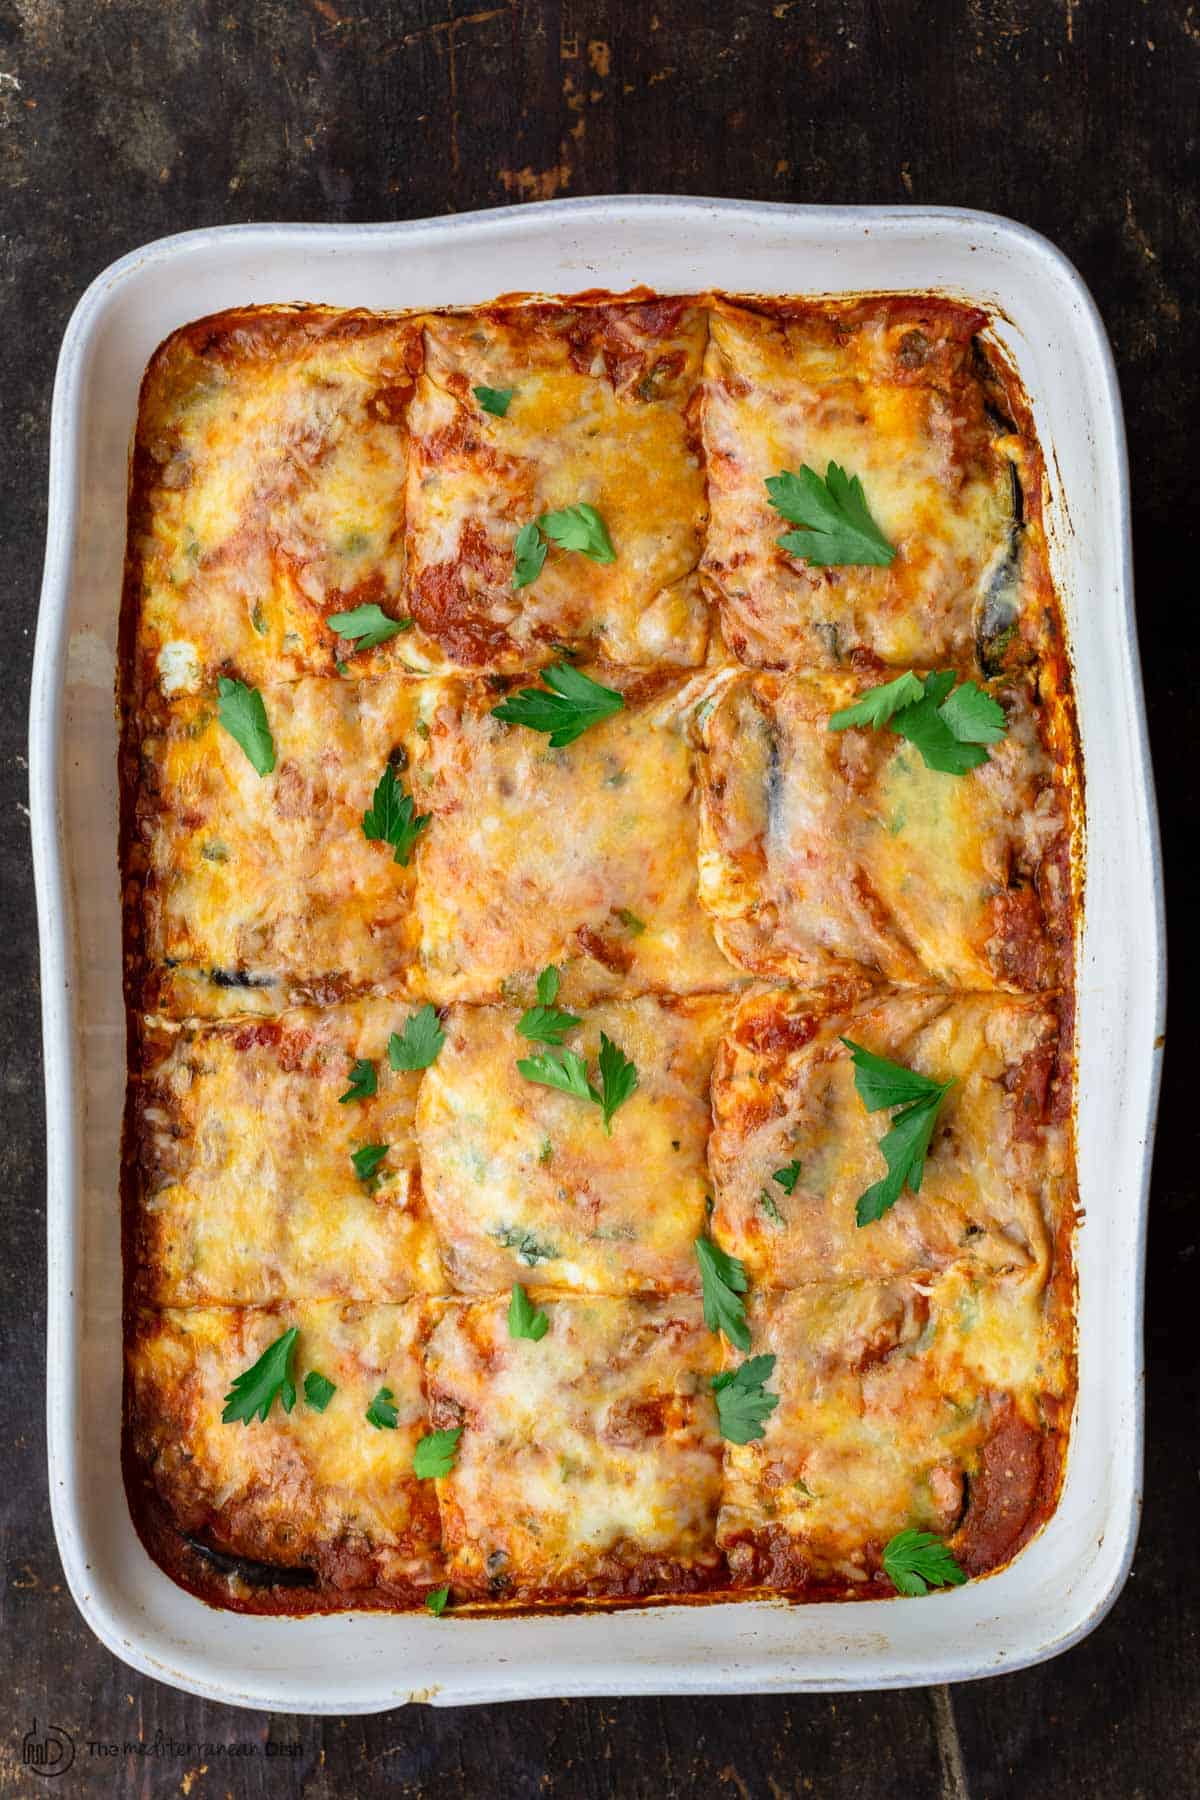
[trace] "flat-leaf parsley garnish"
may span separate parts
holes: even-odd
[[[608,564],[615,561],[616,555],[603,519],[597,510],[589,504],[582,503],[562,509],[542,514],[537,523],[548,540],[563,550],[581,553],[598,562]]]
[[[710,1331],[723,1333],[735,1347],[746,1353],[750,1347],[750,1333],[743,1300],[748,1284],[745,1268],[739,1260],[725,1252],[709,1238],[702,1237],[695,1240],[695,1248],[701,1272],[704,1321]]]
[[[367,1059],[358,1059],[353,1063],[349,1078],[350,1084],[346,1092],[339,1096],[339,1103],[344,1104],[374,1096],[377,1092],[377,1073],[374,1063]]]
[[[560,983],[559,970],[551,964],[539,974],[537,982],[537,1005],[525,1011],[516,1026],[517,1031],[528,1040],[561,1047],[565,1033],[582,1023],[580,1018],[555,1006]]]
[[[362,831],[367,840],[385,842],[394,849],[394,861],[402,866],[408,865],[413,849],[421,833],[429,826],[432,814],[416,814],[412,797],[404,791],[393,767],[389,762],[375,789],[371,805],[362,816]]]
[[[383,1385],[372,1399],[365,1411],[365,1419],[376,1429],[396,1430],[398,1422],[398,1415],[393,1390]]]
[[[390,1066],[396,1072],[421,1070],[431,1066],[438,1056],[445,1041],[445,1032],[441,1027],[437,1012],[431,1003],[427,1003],[408,1017],[402,1035],[394,1032],[389,1037],[387,1049]]]
[[[914,1195],[920,1191],[926,1157],[940,1107],[954,1080],[942,1084],[867,1050],[846,1037],[840,1041],[850,1050],[855,1067],[855,1086],[869,1112],[895,1108],[890,1128],[878,1145],[887,1163],[888,1174],[858,1197],[855,1220],[860,1227],[880,1219],[897,1201],[906,1184]]]
[[[311,1370],[306,1375],[303,1383],[305,1398],[308,1405],[315,1410],[324,1413],[337,1390],[336,1385],[319,1371]]]
[[[871,565],[888,567],[897,553],[871,516],[860,479],[830,461],[824,479],[806,464],[797,472],[786,470],[765,480],[772,505],[788,522],[802,528],[787,534],[778,541],[787,552],[817,566]]]
[[[546,559],[548,546],[536,522],[529,522],[518,532],[514,546],[514,567],[512,579],[513,588],[518,589],[531,584],[540,574]]]
[[[764,1422],[778,1404],[778,1395],[766,1393],[763,1384],[774,1372],[776,1358],[772,1353],[750,1358],[736,1370],[727,1370],[712,1377],[710,1385],[715,1395],[721,1436],[728,1441],[740,1446],[764,1437]]]
[[[493,416],[501,418],[505,417],[514,394],[514,389],[498,389],[480,385],[472,388],[472,392],[483,411]]]
[[[923,1595],[932,1587],[963,1585],[968,1577],[945,1544],[931,1533],[909,1529],[894,1535],[883,1551],[883,1568],[900,1594],[912,1597]]]
[[[236,1377],[225,1399],[222,1419],[224,1423],[237,1422],[248,1424],[257,1416],[264,1423],[276,1398],[280,1399],[285,1412],[290,1412],[297,1401],[292,1366],[299,1330],[292,1326],[273,1342],[255,1363]]]
[[[341,637],[356,644],[359,651],[375,648],[397,635],[412,629],[414,621],[410,618],[394,619],[385,614],[377,603],[361,604],[351,611],[327,616],[325,623]]]
[[[854,726],[889,730],[914,744],[929,769],[960,776],[990,760],[985,746],[999,742],[1007,731],[1007,717],[998,702],[969,679],[956,687],[954,672],[938,671],[921,679],[910,672],[864,694],[854,705],[832,713],[827,729],[835,732]]]
[[[545,1336],[549,1328],[549,1315],[543,1310],[537,1309],[520,1283],[514,1283],[507,1318],[509,1337],[516,1339],[525,1339],[538,1342]]]
[[[626,703],[620,693],[604,686],[566,662],[548,666],[542,673],[545,688],[523,688],[492,709],[492,715],[504,722],[548,733],[551,748],[565,747],[593,726],[623,709]]]
[[[374,1177],[390,1148],[389,1144],[367,1144],[351,1153],[351,1159],[356,1175],[360,1180],[367,1181]]]
[[[240,746],[258,775],[262,777],[274,771],[276,761],[276,750],[261,693],[238,680],[223,676],[218,679],[218,721]]]
[[[515,589],[527,586],[537,579],[544,565],[549,542],[567,551],[580,553],[599,563],[609,564],[615,561],[616,554],[602,517],[591,504],[581,504],[546,513],[522,527],[515,540],[512,584]]]
[[[618,1109],[636,1090],[638,1083],[637,1067],[606,1034],[602,1033],[598,1060],[599,1088],[589,1080],[585,1059],[577,1052],[567,1049],[550,1050],[517,1062],[518,1071],[528,1080],[594,1103],[601,1108],[605,1130],[611,1135],[613,1117]]]
[[[413,1470],[418,1479],[442,1478],[449,1475],[455,1464],[463,1426],[431,1432],[419,1439],[414,1449]]]

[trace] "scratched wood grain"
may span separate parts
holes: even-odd
[[[0,1136],[0,1322],[4,1557],[0,1794],[45,1790],[21,1765],[21,1740],[35,1717],[71,1732],[80,1748],[60,1790],[134,1795],[427,1796],[784,1796],[1054,1800],[1184,1796],[1200,1792],[1200,1565],[1196,1545],[1196,1109],[1185,1099],[1185,1048],[1169,1063],[1152,1210],[1150,1447],[1144,1529],[1132,1580],[1111,1615],[1085,1643],[1049,1666],[952,1690],[741,1700],[606,1700],[336,1720],[268,1719],[192,1700],[129,1673],[92,1640],[64,1590],[49,1523],[43,1444],[43,1135],[23,741],[43,525],[48,402],[58,340],[79,291],[111,259],[157,234],[224,220],[402,218],[572,193],[666,191],[808,201],[964,204],[1007,212],[1048,233],[1075,259],[1096,294],[1116,347],[1130,421],[1142,640],[1174,915],[1175,1019],[1195,996],[1196,958],[1184,930],[1196,913],[1197,537],[1193,440],[1198,258],[1196,105],[1200,10],[1139,0],[723,0],[410,0],[0,0],[0,283],[4,477],[0,493],[4,833],[0,834],[0,1054],[8,1103]],[[87,1742],[233,1745],[243,1755],[87,1754]]]

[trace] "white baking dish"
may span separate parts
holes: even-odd
[[[67,1579],[86,1620],[113,1652],[146,1673],[199,1694],[255,1707],[310,1713],[365,1712],[420,1698],[443,1704],[537,1696],[853,1688],[951,1681],[1021,1667],[1070,1646],[1100,1620],[1126,1577],[1135,1539],[1142,1456],[1142,1273],[1148,1175],[1164,1009],[1161,876],[1133,619],[1125,446],[1112,358],[1092,301],[1072,268],[1046,240],[1001,218],[957,210],[819,208],[667,198],[565,201],[391,226],[237,226],[169,237],[112,265],[83,296],[65,336],[54,393],[48,544],[31,702],[31,799],[40,924],[48,1123],[49,1334],[48,1423],[53,1514]],[[121,1341],[118,1134],[124,1075],[118,898],[114,653],[124,549],[126,462],[141,372],[156,343],[182,322],[233,304],[295,300],[396,309],[474,302],[511,290],[623,289],[639,283],[668,292],[714,287],[768,293],[940,288],[999,311],[998,330],[1030,392],[1049,470],[1051,543],[1076,669],[1087,793],[1087,881],[1079,983],[1080,1391],[1063,1500],[1046,1530],[1000,1575],[933,1598],[846,1605],[687,1605],[592,1616],[479,1619],[357,1615],[290,1621],[217,1613],[179,1589],[152,1563],[133,1532],[119,1476]]]

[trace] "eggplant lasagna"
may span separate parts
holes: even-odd
[[[279,306],[223,313],[176,332],[145,373],[133,455],[121,647],[122,863],[129,1068],[124,1147],[127,1494],[144,1543],[175,1581],[214,1604],[263,1613],[428,1608],[432,1613],[706,1598],[864,1599],[949,1588],[1005,1565],[1056,1507],[1074,1396],[1072,1078],[1080,781],[1065,642],[1044,552],[1042,464],[1023,393],[977,310],[926,294],[781,301],[638,294],[505,303],[424,317]]]

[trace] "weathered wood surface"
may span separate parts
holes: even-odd
[[[0,1792],[45,1791],[20,1765],[20,1740],[36,1714],[86,1739],[206,1739],[256,1747],[238,1760],[80,1756],[59,1789],[133,1794],[427,1795],[818,1796],[822,1799],[1175,1796],[1200,1793],[1196,1483],[1196,1109],[1185,1102],[1186,1045],[1169,1062],[1153,1206],[1149,1345],[1152,1383],[1145,1525],[1132,1581],[1107,1621],[1079,1648],[1045,1668],[946,1691],[691,1702],[619,1699],[335,1720],[267,1719],[190,1700],[124,1669],[91,1638],[64,1589],[49,1522],[43,1440],[43,1128],[24,759],[27,681],[43,541],[48,410],[55,355],[70,308],[91,276],[124,250],[164,233],[220,220],[404,218],[560,194],[653,190],[812,201],[953,203],[1004,211],[1046,232],[1070,253],[1095,291],[1118,352],[1131,437],[1142,641],[1173,911],[1176,1030],[1181,1032],[1197,959],[1185,933],[1195,917],[1197,519],[1193,439],[1198,317],[1197,114],[1200,13],[1193,5],[1093,0],[560,0],[0,0],[0,355],[3,359],[3,801],[0,1044],[8,1104],[0,1140],[3,1481],[5,1687],[0,1706]],[[268,1762],[266,1736],[299,1750]]]

